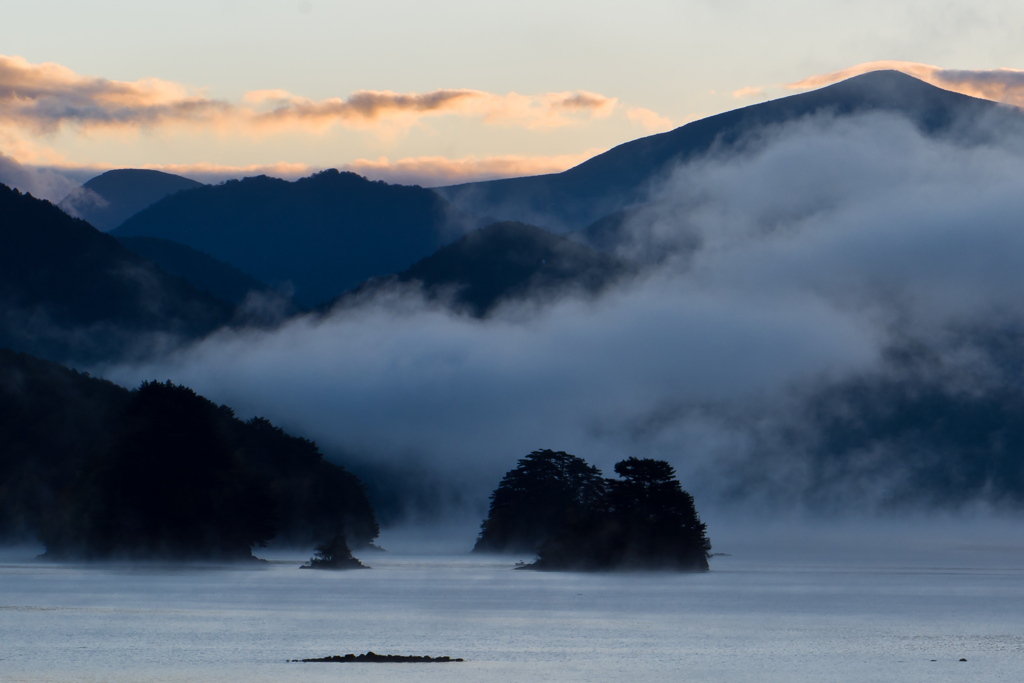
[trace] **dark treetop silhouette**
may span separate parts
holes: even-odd
[[[692,496],[682,489],[671,466],[663,461],[631,457],[614,465],[620,480],[608,480],[606,495],[599,504],[584,514],[570,518],[564,530],[543,543],[531,568],[549,570],[668,569],[691,571],[707,571],[711,544],[706,535],[706,527],[697,514]]]
[[[692,496],[682,489],[670,464],[659,460],[630,458],[615,464],[619,480],[603,480],[600,471],[570,453],[545,450],[534,452],[519,461],[517,468],[507,473],[491,498],[492,503],[474,551],[536,551],[539,557],[529,568],[559,570],[659,569],[707,571],[710,541],[695,509]]]
[[[251,548],[276,538],[283,542],[304,544],[341,535],[358,546],[369,544],[380,531],[360,481],[342,467],[324,461],[315,443],[289,435],[260,417],[242,423],[227,406],[218,406],[187,388],[169,383],[145,383],[133,392],[40,359],[0,349],[0,535],[7,539],[38,537],[47,545],[47,556],[58,558],[250,558]]]
[[[546,539],[563,530],[569,517],[581,515],[598,504],[605,494],[605,482],[600,471],[580,458],[561,451],[557,452],[548,449],[535,451],[518,461],[518,466],[506,474],[492,495],[488,518],[481,524],[481,531],[473,552],[535,552]]]

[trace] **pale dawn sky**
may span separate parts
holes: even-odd
[[[22,164],[88,168],[155,167],[190,175],[242,174],[263,170],[279,175],[300,175],[317,168],[340,167],[387,179],[425,184],[563,170],[615,145],[715,113],[816,86],[855,72],[842,70],[882,60],[943,86],[1016,104],[1022,88],[1024,5],[1016,2],[744,1],[522,2],[346,2],[327,0],[181,0],[177,2],[50,1],[3,2],[0,36],[0,152]]]

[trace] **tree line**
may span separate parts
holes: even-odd
[[[376,516],[359,479],[343,467],[326,461],[314,442],[288,434],[264,418],[239,420],[230,407],[213,403],[187,387],[169,382],[145,382],[133,391],[50,362],[0,349],[0,537],[7,540],[37,538],[46,545],[47,556],[58,558],[244,558],[272,540],[303,546],[340,537],[356,547],[368,545],[380,534]]]

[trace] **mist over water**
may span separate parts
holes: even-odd
[[[708,509],[800,507],[810,501],[841,511],[873,510],[898,494],[915,503],[922,485],[902,464],[902,452],[878,445],[874,460],[859,455],[825,478],[817,450],[824,438],[813,414],[822,396],[858,381],[933,387],[955,397],[1021,387],[1014,360],[1024,322],[1024,229],[1024,146],[1012,131],[953,140],[928,138],[901,117],[871,115],[844,119],[814,118],[789,125],[677,169],[653,189],[649,203],[631,213],[617,253],[647,265],[644,273],[594,300],[567,295],[550,301],[508,304],[484,320],[461,316],[401,288],[322,317],[304,316],[272,331],[226,331],[144,364],[97,368],[99,373],[129,387],[145,379],[171,379],[234,408],[242,416],[260,415],[318,442],[328,455],[350,462],[429,472],[448,487],[447,504],[458,515],[479,514],[502,473],[535,448],[553,448],[577,454],[610,474],[612,463],[631,455],[671,461],[702,512]],[[1011,339],[996,353],[991,342],[999,334]]]
[[[420,553],[417,545],[425,535],[435,542],[460,537],[463,549],[472,537],[449,527],[427,532],[384,531],[381,541],[391,552],[360,555],[371,571],[317,572],[296,569],[308,555],[297,551],[262,551],[268,565],[79,564],[43,565],[31,562],[36,548],[0,551],[0,663],[5,679],[32,683],[66,681],[311,681],[347,679],[392,681],[505,680],[596,681],[649,680],[753,681],[887,680],[916,681],[1015,680],[1024,646],[1019,626],[1024,600],[1024,542],[1018,525],[958,520],[894,522],[720,524],[720,549],[731,555],[713,558],[710,573],[581,574],[512,571],[514,558]],[[288,664],[287,659],[367,652],[444,655],[467,659],[459,665]]]

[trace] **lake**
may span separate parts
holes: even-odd
[[[373,570],[340,572],[299,571],[308,551],[264,550],[270,562],[256,566],[176,565],[48,565],[32,561],[39,548],[9,548],[0,557],[0,681],[161,681],[561,681],[1019,681],[1024,674],[1024,545],[1016,523],[986,535],[961,526],[948,533],[932,524],[927,532],[817,527],[811,532],[785,533],[776,527],[727,531],[715,547],[732,555],[713,558],[709,574],[585,574],[512,571],[515,558],[427,553],[423,535],[414,530],[381,538],[390,552],[361,554]],[[446,664],[350,664],[290,663],[285,660],[366,652],[461,657],[467,662]]]

